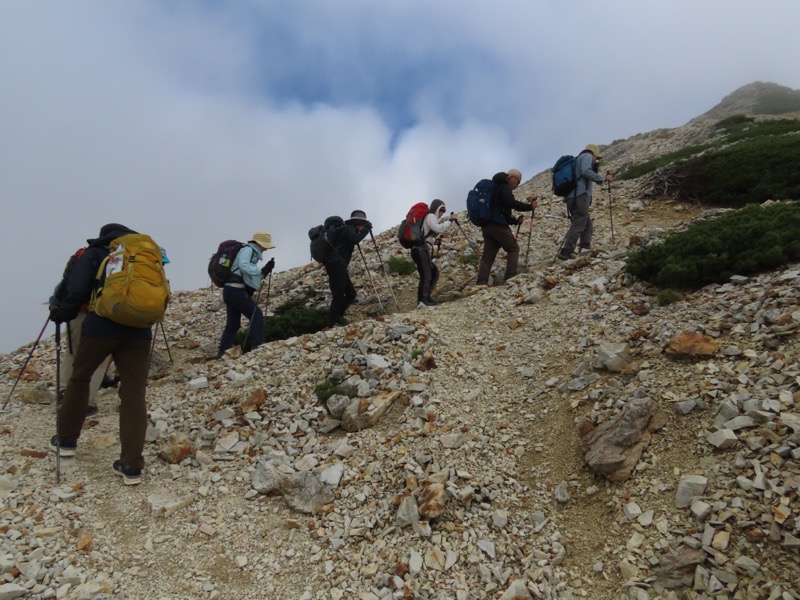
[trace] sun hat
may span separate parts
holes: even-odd
[[[349,219],[345,223],[350,224],[357,225],[366,224],[369,222],[365,212],[361,210],[354,210],[351,214]]]
[[[166,264],[170,263],[170,261],[167,255],[165,248],[161,247],[160,248],[162,259],[162,264]]]
[[[256,242],[260,246],[265,249],[270,249],[275,248],[275,245],[272,243],[271,234],[264,231],[255,232],[250,240]]]
[[[603,157],[599,148],[596,144],[588,144],[585,148],[584,150],[587,151],[587,150],[591,152],[595,157],[595,158],[600,159]]]

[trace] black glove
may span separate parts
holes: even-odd
[[[265,277],[271,273],[273,271],[275,263],[274,257],[273,257],[262,267],[261,272],[262,276]]]
[[[56,324],[60,324],[65,322],[69,320],[64,315],[60,307],[51,307],[49,313],[49,319]]]

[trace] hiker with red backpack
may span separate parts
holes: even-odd
[[[533,195],[528,196],[526,204],[515,199],[513,192],[521,183],[522,175],[518,169],[510,169],[507,173],[501,172],[494,175],[492,181],[494,187],[490,204],[492,218],[490,223],[481,226],[484,242],[483,250],[477,277],[476,285],[487,285],[492,266],[498,252],[502,248],[507,253],[506,266],[504,280],[506,281],[516,276],[520,249],[514,234],[509,226],[513,224],[522,225],[523,215],[516,217],[512,216],[512,210],[523,212],[533,211],[537,206],[537,197]]]
[[[420,279],[418,286],[417,299],[417,306],[421,308],[433,306],[438,303],[432,298],[432,292],[435,288],[439,278],[439,271],[433,260],[433,248],[437,238],[448,229],[456,218],[455,214],[445,216],[446,208],[445,203],[439,199],[434,199],[429,206],[428,211],[422,219],[421,224],[422,239],[411,248],[411,258],[415,262]]]
[[[255,292],[261,289],[264,279],[272,272],[275,262],[273,257],[260,269],[257,264],[262,258],[264,250],[275,248],[270,234],[264,231],[257,231],[247,244],[241,245],[230,265],[230,274],[223,286],[222,296],[226,307],[226,324],[220,340],[217,358],[222,357],[225,352],[233,346],[241,324],[242,314],[250,319],[247,338],[251,349],[255,348],[264,342],[264,319],[263,314],[257,303],[252,297]]]
[[[79,439],[86,415],[92,375],[108,356],[112,356],[121,379],[118,393],[120,398],[119,422],[121,449],[119,460],[114,461],[112,468],[128,486],[140,483],[144,462],[143,451],[147,426],[146,388],[152,324],[162,322],[170,297],[169,285],[164,274],[159,246],[148,236],[140,234],[120,224],[110,223],[101,228],[98,238],[91,240],[85,252],[77,259],[65,285],[65,293],[59,304],[50,308],[50,318],[56,325],[56,339],[59,339],[60,325],[76,318],[83,304],[89,302],[89,310],[82,324],[81,337],[75,357],[73,369],[57,414],[57,433],[49,441],[58,458],[75,456]]]
[[[69,381],[73,370],[74,360],[80,342],[82,326],[89,309],[88,302],[82,304],[75,318],[66,323],[66,337],[67,343],[62,365],[63,373],[63,384]],[[49,309],[58,308],[67,295],[67,288],[70,277],[76,263],[86,250],[85,246],[75,252],[68,260],[62,275],[62,279],[56,286],[52,295],[49,300]],[[96,397],[102,385],[107,369],[108,362],[104,360],[97,368],[91,378],[89,388],[89,397],[87,409],[87,416],[92,416],[98,413],[98,407]],[[88,239],[86,244],[91,244],[94,240]],[[63,393],[63,386],[59,393]]]

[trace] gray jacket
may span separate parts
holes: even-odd
[[[586,151],[579,154],[576,158],[575,168],[577,180],[575,190],[566,197],[565,200],[571,200],[582,194],[588,194],[588,202],[591,206],[592,200],[592,193],[593,183],[604,183],[605,177],[593,170],[592,166],[594,155],[590,152]]]

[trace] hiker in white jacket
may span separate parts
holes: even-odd
[[[418,307],[427,307],[437,305],[436,301],[432,299],[431,294],[439,279],[439,271],[432,259],[434,244],[438,236],[444,232],[450,227],[455,215],[445,216],[446,206],[442,200],[436,199],[431,202],[429,212],[424,219],[422,228],[425,244],[413,247],[411,251],[411,256],[417,267],[420,279],[418,287]]]

